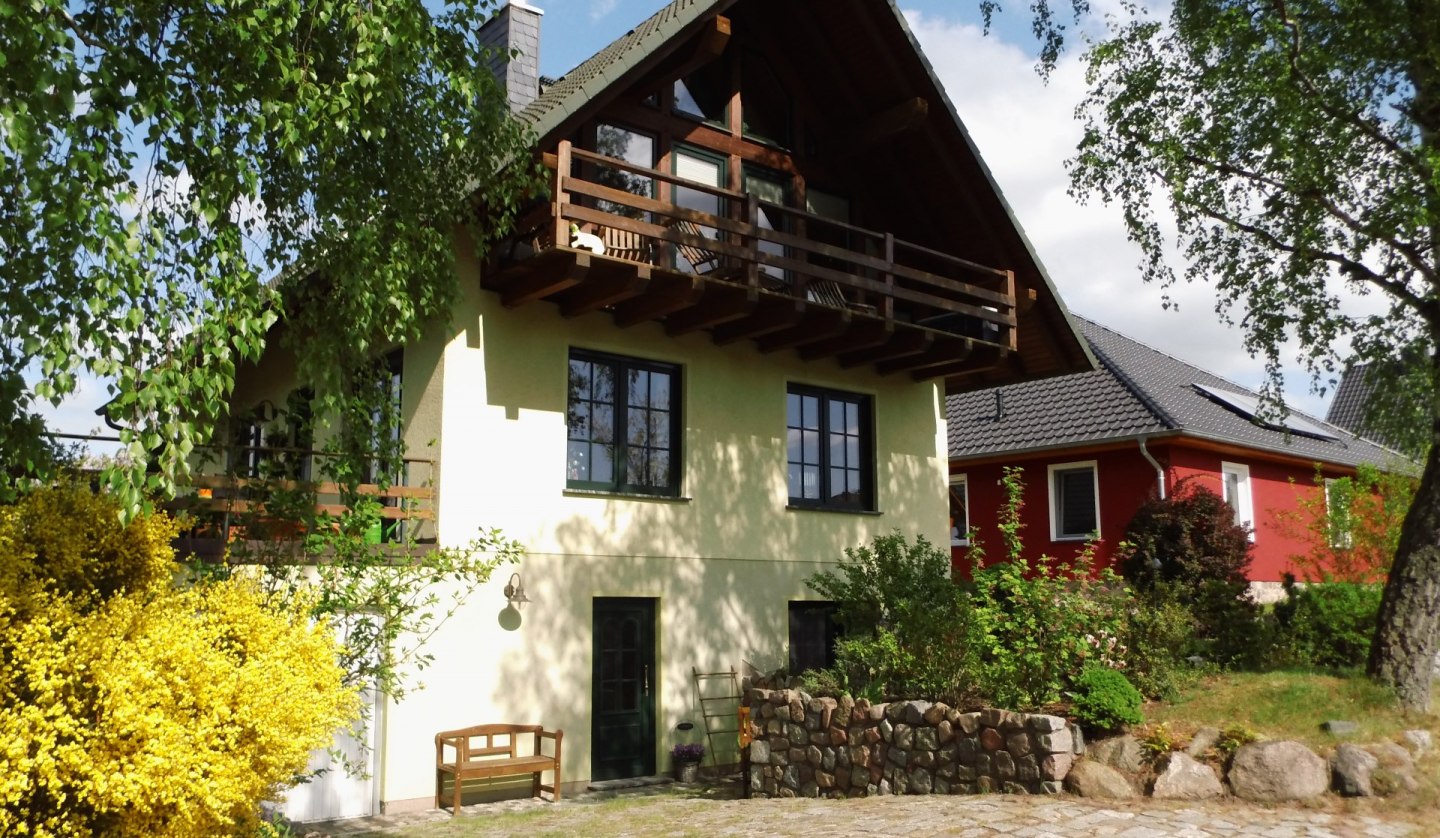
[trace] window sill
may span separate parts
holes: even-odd
[[[574,489],[565,489],[562,494],[567,497],[602,498],[621,500],[649,501],[667,503],[690,503],[693,498],[680,496],[660,495],[632,492]]]
[[[1053,537],[1051,542],[1058,543],[1082,543],[1094,540],[1098,541],[1100,539],[1087,535],[1078,536],[1074,535]]]
[[[882,516],[884,513],[880,511],[870,510],[863,510],[847,508],[787,505],[786,511],[806,512],[833,513],[877,517]]]

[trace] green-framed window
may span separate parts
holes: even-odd
[[[791,384],[787,392],[787,474],[790,506],[869,511],[875,508],[874,477],[874,443],[871,396]]]
[[[676,365],[576,349],[569,356],[567,412],[567,487],[573,489],[675,496],[679,494],[680,471],[680,369]]]

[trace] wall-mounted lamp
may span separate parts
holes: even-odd
[[[531,601],[525,593],[520,575],[514,572],[504,589],[505,597],[510,604],[518,606]]]

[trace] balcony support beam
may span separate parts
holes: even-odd
[[[564,261],[554,266],[546,265],[508,284],[501,292],[502,305],[507,308],[515,308],[538,299],[542,299],[570,288],[580,283],[588,274],[591,264],[590,254],[566,250]]]
[[[798,351],[803,360],[812,361],[831,356],[844,352],[851,352],[883,345],[892,340],[895,334],[895,321],[864,322],[843,334],[814,341],[800,345]]]
[[[567,318],[574,318],[632,298],[642,293],[650,282],[650,265],[629,265],[607,266],[607,274],[593,277],[574,289],[564,292],[559,301],[562,315]]]
[[[757,349],[766,354],[841,335],[851,327],[852,319],[850,312],[823,308],[812,308],[800,323],[792,327],[766,335],[756,341]]]
[[[795,325],[803,316],[805,307],[803,302],[796,300],[778,300],[747,318],[719,326],[712,331],[712,338],[716,345],[724,346],[749,338],[759,337]]]
[[[699,303],[665,318],[665,330],[667,335],[674,337],[713,327],[745,317],[754,310],[758,302],[758,291],[746,292],[723,288],[733,293],[722,293],[722,286],[714,285]]]
[[[614,314],[614,321],[618,327],[627,328],[646,322],[659,319],[693,306],[703,298],[707,285],[703,277],[695,276],[675,277],[671,275],[656,275],[643,295],[617,305]]]
[[[935,336],[932,331],[907,330],[899,333],[891,340],[884,344],[867,349],[844,353],[839,356],[839,363],[844,368],[852,368],[869,364],[875,364],[894,359],[922,353],[928,350],[934,342]]]

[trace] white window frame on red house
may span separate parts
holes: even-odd
[[[964,520],[958,521],[951,515],[951,546],[968,547],[970,543],[969,538],[969,504],[967,474],[951,475],[949,490],[953,494],[958,492],[964,511]]]
[[[1051,542],[1086,541],[1101,538],[1100,494],[1098,476],[1098,462],[1093,460],[1051,464],[1047,466],[1047,493],[1049,512]],[[1060,510],[1058,486],[1056,481],[1057,473],[1078,471],[1087,468],[1092,475],[1095,529],[1085,533],[1060,533]]]
[[[1254,521],[1253,495],[1249,468],[1247,464],[1221,461],[1221,474],[1222,497],[1235,511],[1235,520],[1238,525],[1247,527],[1249,540],[1253,543],[1256,538],[1256,529]],[[1236,477],[1234,494],[1237,496],[1232,500],[1231,476]]]
[[[1352,535],[1351,507],[1347,504],[1342,505],[1337,503],[1334,494],[1337,487],[1343,484],[1336,478],[1324,478],[1323,485],[1326,513],[1327,540],[1330,547],[1338,549],[1348,549],[1352,547]],[[1343,501],[1351,499],[1351,493],[1346,491]]]

